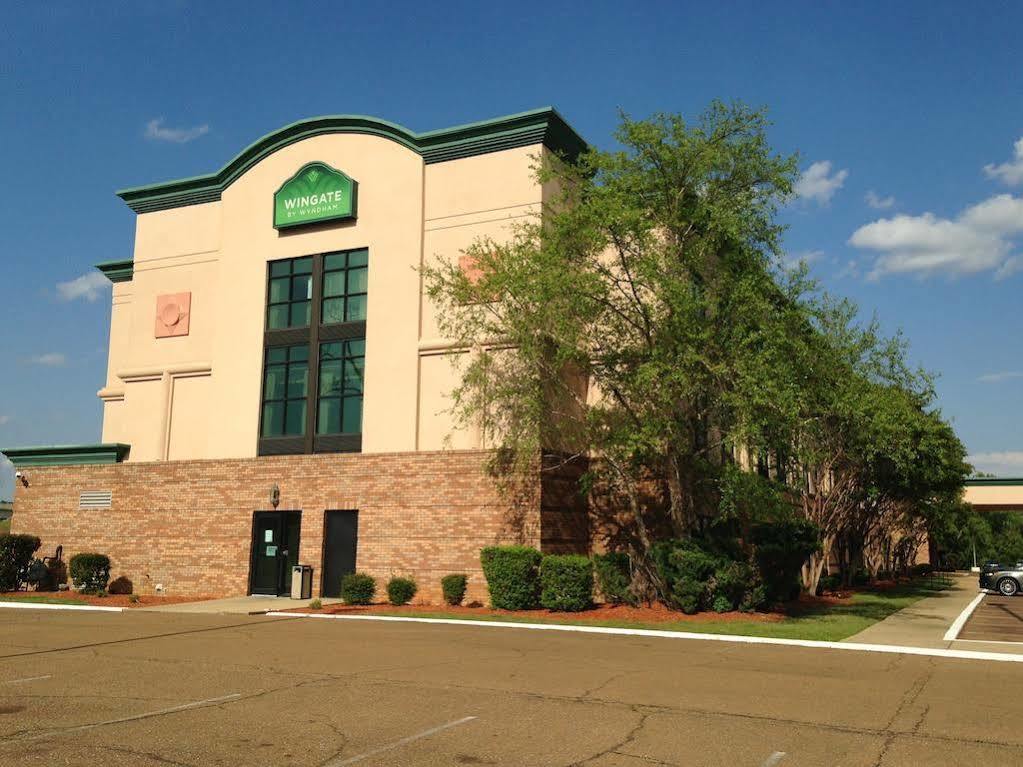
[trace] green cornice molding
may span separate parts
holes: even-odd
[[[995,477],[993,478],[969,478],[965,480],[965,486],[1023,486],[1023,478],[1013,478]]]
[[[226,188],[254,165],[273,153],[291,144],[314,136],[337,133],[353,133],[379,136],[396,142],[421,155],[426,165],[541,143],[571,160],[587,149],[587,144],[552,106],[508,116],[429,132],[417,133],[397,124],[371,117],[358,115],[338,115],[317,117],[298,121],[266,135],[248,146],[216,173],[121,190],[116,193],[136,214],[217,201]]]
[[[125,282],[133,280],[133,259],[103,262],[94,266],[100,271],[113,283]]]
[[[102,443],[104,444],[81,445],[49,446],[0,449],[0,453],[4,454],[15,467],[49,466],[122,463],[130,451],[130,445],[121,443]]]

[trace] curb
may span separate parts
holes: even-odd
[[[943,641],[955,641],[969,618],[985,596],[985,592],[981,591],[956,618],[943,637]]]
[[[967,660],[985,660],[1015,663],[1023,663],[1023,654],[1016,654],[889,645],[851,643],[703,633],[572,625],[568,624],[527,623],[391,616],[316,614],[273,611],[265,613],[269,617],[299,617],[333,620],[391,622],[468,626],[479,628],[508,628],[610,635],[723,642],[738,644],[758,644],[848,651],[914,655]]]
[[[0,600],[0,608],[17,609],[54,610],[87,611],[110,612],[122,612],[129,608],[86,605],[39,603],[12,601],[4,601]]]

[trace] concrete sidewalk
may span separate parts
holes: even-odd
[[[955,575],[952,587],[931,597],[925,598],[873,625],[844,641],[854,643],[889,645],[930,648],[986,651],[1023,654],[1023,645],[954,641],[945,641],[944,635],[956,619],[979,594],[976,575]]]
[[[272,611],[285,610],[308,606],[313,599],[302,600],[285,597],[257,596],[238,596],[219,599],[181,603],[143,608],[137,608],[141,611],[174,613],[219,614],[233,614],[254,615]],[[337,603],[339,599],[323,598],[319,600],[325,605]]]

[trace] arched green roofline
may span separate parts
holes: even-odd
[[[150,185],[123,189],[116,193],[138,214],[219,200],[224,189],[257,163],[286,146],[314,136],[337,133],[353,133],[379,136],[396,142],[421,155],[425,163],[430,164],[540,143],[572,160],[588,147],[586,143],[554,108],[539,109],[480,122],[420,133],[414,132],[398,124],[363,115],[337,115],[316,117],[298,121],[270,133],[252,143],[215,173]]]

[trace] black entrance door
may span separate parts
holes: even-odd
[[[253,524],[252,557],[250,572],[250,593],[256,594],[279,595],[290,593],[290,583],[291,567],[298,563],[301,521],[301,512],[289,511],[262,511],[254,513]]]
[[[325,518],[323,564],[321,583],[321,595],[325,597],[336,597],[340,595],[340,583],[344,575],[355,572],[357,543],[358,519],[358,511],[326,511]]]

